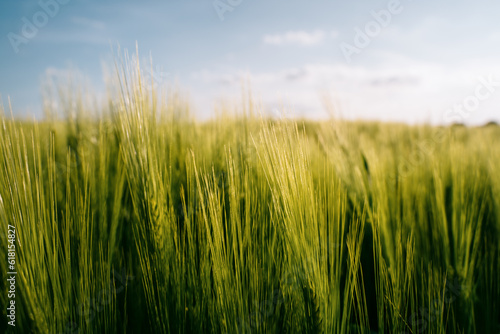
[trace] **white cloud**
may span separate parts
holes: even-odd
[[[326,116],[321,100],[321,92],[330,92],[334,94],[336,102],[341,105],[339,115],[348,119],[374,119],[386,121],[445,123],[445,112],[471,94],[478,84],[478,76],[486,77],[491,73],[496,73],[500,78],[500,66],[496,65],[493,60],[484,62],[481,66],[475,63],[465,64],[459,69],[453,66],[448,67],[429,62],[392,57],[395,61],[376,67],[328,63],[312,63],[297,67],[286,68],[274,71],[231,71],[223,73],[205,70],[198,73],[192,77],[200,84],[200,91],[210,87],[217,95],[223,90],[225,94],[240,94],[242,82],[251,82],[252,90],[262,103],[265,112],[284,104],[292,106],[293,114],[314,118],[321,118]],[[500,102],[500,89],[486,101],[482,102],[479,108],[465,122],[473,125],[492,119],[498,119],[496,108]]]
[[[281,45],[290,45],[311,46],[321,44],[324,40],[327,34],[322,30],[316,30],[312,32],[300,31],[289,31],[285,33],[281,34],[275,34],[265,35],[263,40],[265,44],[280,46]]]

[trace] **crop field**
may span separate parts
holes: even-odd
[[[500,333],[500,128],[494,124],[482,127],[414,125],[337,120],[317,121],[263,117],[262,108],[248,92],[237,107],[218,107],[215,118],[202,122],[191,116],[189,102],[176,88],[164,93],[145,89],[140,69],[120,61],[105,103],[94,103],[85,90],[72,83],[46,88],[45,118],[33,121],[12,119],[8,104],[0,110],[0,265],[2,273],[0,301],[6,320],[13,305],[16,316],[15,328],[2,321],[0,333],[472,333]],[[15,294],[15,305],[9,302],[7,291]]]

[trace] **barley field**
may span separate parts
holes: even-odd
[[[0,332],[33,333],[500,333],[500,128],[494,124],[480,127],[414,125],[337,120],[319,121],[265,117],[257,100],[246,90],[239,106],[218,108],[214,118],[203,122],[192,116],[187,98],[176,88],[163,92],[145,90],[140,68],[119,60],[104,103],[96,103],[86,90],[73,83],[46,87],[43,120],[13,120],[8,102],[0,112],[0,203],[1,300],[3,317],[8,317],[9,258],[15,258],[15,328],[2,321]]]

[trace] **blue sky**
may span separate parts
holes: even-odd
[[[493,1],[421,1],[401,0],[377,1],[275,0],[142,0],[41,0],[29,1],[3,0],[0,4],[0,93],[4,102],[10,97],[16,116],[27,117],[41,115],[41,82],[48,76],[63,75],[69,71],[77,71],[87,78],[98,92],[103,90],[103,64],[112,65],[112,54],[117,45],[133,51],[137,40],[141,58],[147,59],[151,53],[155,66],[152,74],[158,84],[167,85],[176,82],[189,94],[195,113],[201,117],[210,116],[215,103],[223,99],[237,103],[240,97],[242,81],[249,80],[255,96],[261,103],[263,111],[272,113],[285,104],[289,115],[313,118],[326,118],[325,96],[330,101],[335,113],[347,119],[373,119],[385,121],[448,123],[456,121],[472,124],[480,124],[490,120],[500,121],[500,3]]]

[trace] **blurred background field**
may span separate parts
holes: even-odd
[[[203,123],[191,115],[189,101],[179,90],[160,91],[147,89],[140,68],[118,61],[114,80],[109,84],[106,103],[99,103],[77,83],[71,81],[45,86],[44,118],[33,121],[11,119],[8,105],[2,109],[0,133],[0,233],[5,239],[8,223],[16,226],[17,285],[15,333],[496,333],[500,332],[500,172],[500,127],[493,123],[482,127],[410,125],[375,122],[350,122],[335,118],[325,121],[309,121],[282,117],[266,118],[257,100],[245,89],[239,106],[217,106],[217,116]],[[1,279],[0,289],[7,290],[7,279]],[[0,264],[3,273],[8,271],[5,259]],[[8,298],[3,292],[0,299],[5,307]],[[12,330],[2,321],[1,332]],[[6,241],[0,247],[6,260]]]

